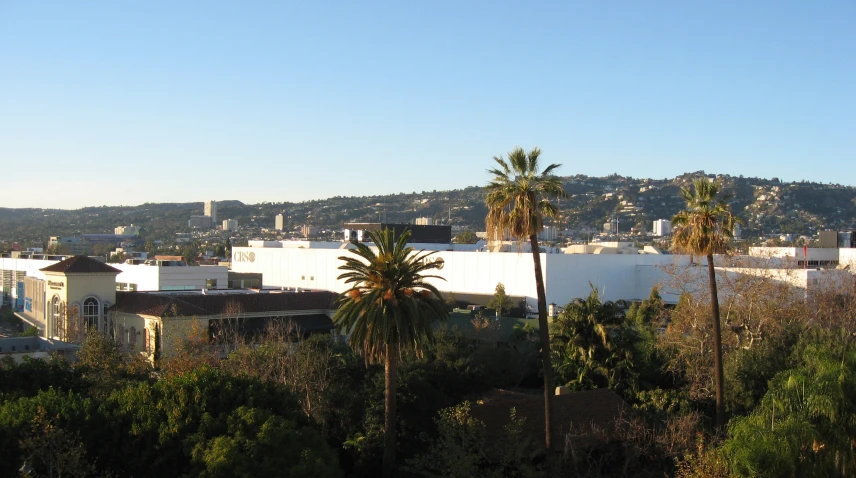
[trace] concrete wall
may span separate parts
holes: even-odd
[[[805,259],[804,249],[801,247],[749,247],[749,255],[753,257],[770,258],[793,258],[794,262]],[[839,261],[839,249],[833,248],[808,248],[808,261]]]

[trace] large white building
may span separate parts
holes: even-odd
[[[663,219],[659,219],[653,222],[653,236],[669,236],[672,230],[671,221]]]
[[[647,298],[651,288],[665,280],[667,267],[690,264],[689,256],[652,254],[565,254],[557,249],[550,249],[553,253],[543,252],[541,258],[547,301],[564,304],[575,298],[588,296],[592,285],[599,290],[605,300],[641,300]],[[338,257],[349,254],[350,243],[295,241],[251,241],[250,247],[233,247],[231,268],[234,272],[249,273],[262,273],[264,286],[343,292],[348,288],[343,280],[337,279],[341,272],[338,268],[342,263]],[[437,251],[428,260],[442,261],[443,267],[435,273],[444,279],[431,281],[439,290],[459,294],[493,296],[497,283],[502,283],[510,296],[525,299],[530,306],[535,307],[537,298],[532,254],[514,250],[507,252],[495,252],[458,249],[458,245],[414,244],[414,248]],[[665,300],[677,301],[677,297],[666,295]]]

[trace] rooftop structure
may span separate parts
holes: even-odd
[[[42,358],[47,358],[52,354],[60,353],[66,355],[73,355],[80,347],[79,345],[33,336],[35,337],[0,337],[0,361],[5,357],[10,357],[16,362],[22,362],[26,356],[35,359]]]
[[[411,230],[411,242],[418,243],[451,244],[452,240],[451,226],[435,225],[422,225],[387,223],[347,223],[344,225],[345,231],[344,239],[347,241],[364,241],[367,237],[364,231],[374,231],[378,230],[389,229],[393,231],[394,237],[398,237],[406,230]]]

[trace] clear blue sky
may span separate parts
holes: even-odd
[[[852,1],[580,1],[534,2],[456,1],[326,2],[104,1],[61,2],[0,0],[0,207],[62,207],[235,199],[250,203],[447,189],[485,184],[492,157],[517,146],[542,148],[544,161],[564,164],[557,173],[665,178],[692,171],[856,185],[856,3]]]

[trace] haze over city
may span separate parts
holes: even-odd
[[[0,5],[0,156],[5,173],[22,179],[4,182],[2,206],[70,208],[152,202],[186,202],[215,197],[254,203],[459,188],[486,183],[492,156],[506,153],[515,146],[543,148],[543,161],[562,163],[558,175],[588,174],[662,178],[695,171],[855,185],[856,173],[848,165],[855,149],[856,5],[852,2],[728,2],[702,4],[679,2],[616,3],[550,2],[536,4],[434,2],[241,4],[150,2],[5,2]]]

